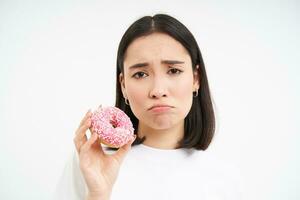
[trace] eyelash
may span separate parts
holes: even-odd
[[[179,74],[183,72],[183,71],[176,68],[171,68],[168,72],[172,70],[176,70],[176,72],[179,72],[177,73],[171,73],[174,74]],[[141,73],[146,74],[143,72],[139,72],[135,73],[132,77],[137,78],[135,79],[139,79],[142,77],[136,77],[136,75]]]

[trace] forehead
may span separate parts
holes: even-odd
[[[162,60],[178,60],[189,61],[190,57],[186,49],[182,46],[180,42],[176,41],[175,39],[168,35],[163,33],[153,33],[153,34],[135,39],[128,47],[125,55],[124,64],[125,67],[134,64],[138,62],[159,62]]]

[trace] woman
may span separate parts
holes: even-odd
[[[71,165],[66,170],[68,174],[58,187],[60,199],[123,199],[239,199],[239,182],[233,168],[205,152],[212,140],[215,129],[215,117],[203,60],[197,43],[190,31],[181,23],[173,17],[163,14],[158,14],[152,17],[148,16],[142,17],[130,26],[120,41],[117,58],[116,89],[116,101],[115,106],[121,109],[130,117],[135,129],[136,139],[118,149],[106,148],[100,145],[96,134],[91,134],[90,139],[86,135],[86,131],[91,127],[91,110],[84,116],[75,135],[74,140],[77,152]]]

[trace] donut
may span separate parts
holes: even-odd
[[[110,106],[104,107],[101,106],[92,113],[91,118],[91,129],[93,133],[97,133],[99,137],[100,142],[110,147],[119,148],[127,143],[134,138],[134,129],[131,120],[120,108]]]

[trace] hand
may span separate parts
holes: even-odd
[[[97,134],[91,131],[91,111],[89,110],[84,117],[81,122],[76,132],[76,134],[73,140],[76,147],[77,152],[79,156],[80,167],[89,191],[89,195],[102,197],[109,198],[114,184],[117,178],[119,170],[124,158],[128,152],[131,148],[131,145],[135,139],[135,138],[120,148],[115,153],[111,155],[105,154]],[[86,134],[87,129],[89,129],[91,133],[91,136],[88,140]]]

